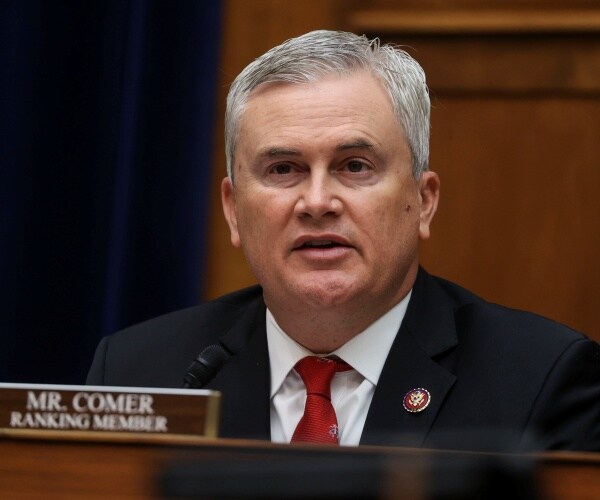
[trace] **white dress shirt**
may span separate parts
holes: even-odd
[[[336,355],[351,366],[353,370],[336,373],[331,384],[331,401],[336,412],[340,434],[339,439],[341,445],[358,445],[372,398],[387,356],[404,317],[411,292],[404,299],[365,330],[329,355]],[[300,359],[314,354],[293,340],[280,328],[271,312],[267,309],[266,324],[271,376],[271,441],[281,443],[289,443],[296,427],[304,412],[306,397],[306,390],[303,381],[293,368]]]

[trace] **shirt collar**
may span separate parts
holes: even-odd
[[[335,354],[349,364],[372,384],[377,385],[383,367],[405,314],[412,291],[410,291],[405,298],[362,332],[354,337],[345,344],[330,354]],[[300,359],[315,354],[296,342],[285,333],[277,323],[271,312],[267,308],[266,315],[266,326],[271,375],[271,398],[278,391],[288,374]]]

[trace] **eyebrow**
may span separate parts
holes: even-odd
[[[275,146],[273,147],[268,147],[259,153],[259,156],[268,158],[286,156],[300,156],[303,154],[300,150],[288,147],[283,147]],[[375,149],[375,145],[363,139],[356,139],[348,142],[339,143],[336,147],[336,151],[343,151],[353,149],[364,149],[373,150]]]
[[[364,149],[373,150],[375,149],[375,145],[363,139],[356,139],[349,142],[344,142],[337,145],[336,148],[337,151],[343,151],[351,149]]]
[[[261,151],[259,154],[260,157],[268,157],[293,156],[300,156],[301,152],[296,149],[285,147],[268,147]]]

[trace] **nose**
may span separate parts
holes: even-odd
[[[328,172],[311,172],[311,174],[302,185],[300,195],[295,206],[295,215],[302,217],[308,217],[316,219],[326,216],[335,216],[340,214],[343,206],[342,202],[338,195],[337,191],[339,187],[335,181]]]

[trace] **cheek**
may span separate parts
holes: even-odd
[[[238,212],[238,228],[243,245],[246,246],[253,243],[266,229],[260,211],[255,207],[245,204]]]
[[[387,247],[394,254],[394,247],[403,247],[418,237],[419,225],[419,214],[415,203],[411,201],[402,201],[395,197],[387,197],[379,196],[377,205],[373,206],[368,217],[362,217],[362,226],[371,236],[370,238],[376,252],[380,252]]]
[[[243,246],[252,246],[263,247],[274,239],[275,235],[279,234],[283,229],[284,208],[277,201],[274,197],[267,194],[263,195],[246,196],[240,199],[237,208],[238,229]]]
[[[390,230],[404,226],[412,220],[417,218],[415,207],[411,202],[402,200],[397,197],[389,196],[377,196],[377,204],[374,208],[374,214],[373,219],[380,222],[386,229]]]

